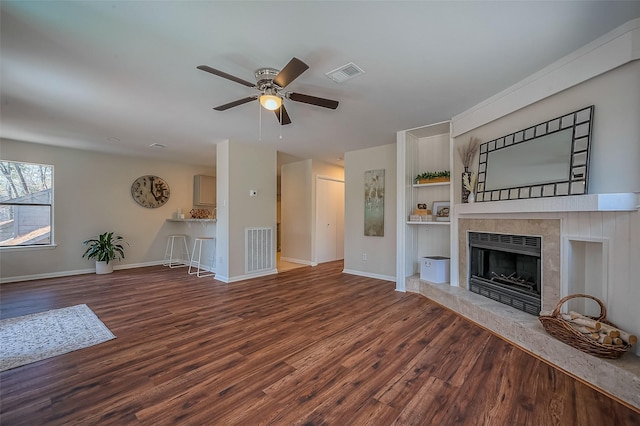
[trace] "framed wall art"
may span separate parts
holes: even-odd
[[[364,236],[384,237],[384,191],[385,185],[384,181],[385,173],[385,169],[375,170],[365,171],[364,178]]]
[[[433,204],[432,213],[435,221],[448,222],[450,221],[450,201],[434,201]]]

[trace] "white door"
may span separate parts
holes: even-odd
[[[316,263],[320,263],[343,259],[344,257],[344,182],[327,178],[319,177],[316,180],[316,230],[315,234],[316,248]]]

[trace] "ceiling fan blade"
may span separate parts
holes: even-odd
[[[252,96],[237,100],[220,106],[214,108],[215,110],[220,111],[224,111],[231,108],[250,102],[257,99],[258,97],[259,96],[255,95],[253,96]]]
[[[309,66],[297,58],[293,57],[289,62],[278,74],[274,79],[273,82],[280,87],[284,88],[309,68]]]
[[[197,68],[203,71],[211,73],[218,76],[252,88],[256,86],[255,84],[229,74],[213,68],[206,65],[201,65],[197,67]]]
[[[282,104],[280,109],[278,109],[274,110],[274,112],[278,121],[282,125],[286,125],[291,124],[291,121],[289,116],[284,105],[285,104]],[[282,111],[282,120],[281,122],[280,115],[280,111]]]
[[[294,101],[301,102],[335,110],[338,107],[339,103],[338,101],[307,95],[298,93],[290,92],[287,97]]]

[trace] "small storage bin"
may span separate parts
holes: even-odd
[[[449,257],[435,256],[423,257],[420,260],[420,279],[434,283],[448,283],[450,279],[450,261]]]

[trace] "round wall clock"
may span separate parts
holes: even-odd
[[[146,208],[156,208],[162,206],[168,201],[170,194],[170,189],[167,183],[162,178],[151,175],[146,175],[138,178],[134,181],[131,187],[131,194],[133,198],[137,203]]]

